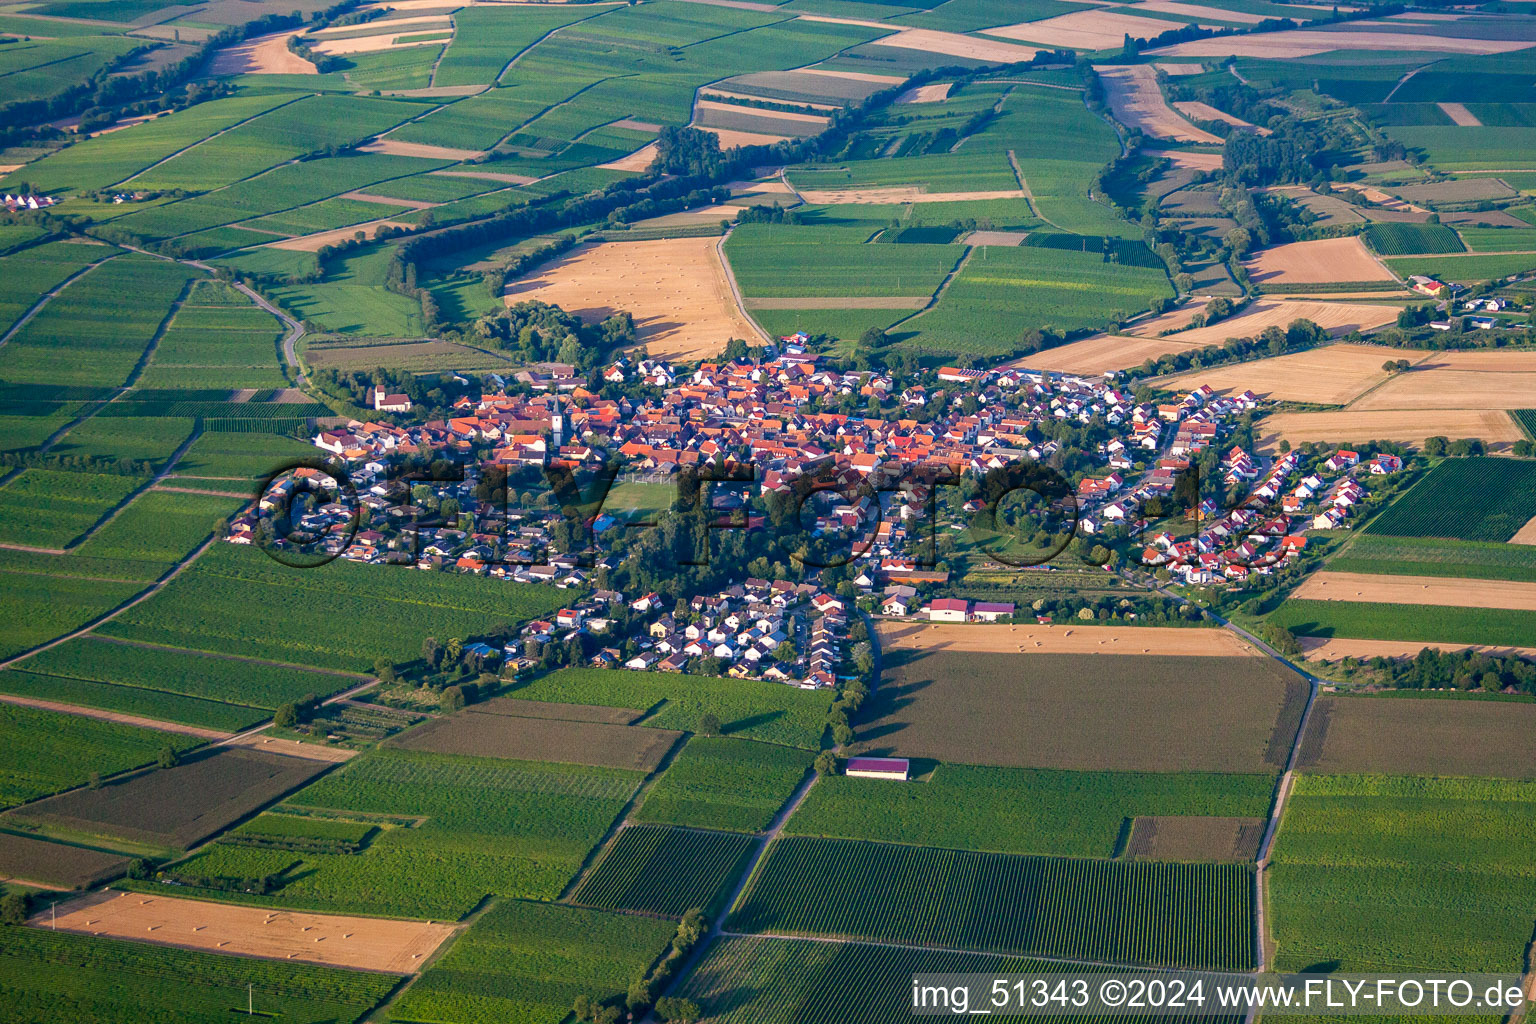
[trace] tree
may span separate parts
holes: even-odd
[[[1423,450],[1426,455],[1432,457],[1439,457],[1445,455],[1449,446],[1449,439],[1444,436],[1437,435],[1425,439]]]
[[[0,897],[0,924],[9,925],[21,925],[25,923],[28,907],[27,899],[24,894],[12,892]]]
[[[440,707],[444,714],[451,714],[462,709],[466,703],[464,692],[461,686],[455,685],[444,689],[440,698]]]
[[[593,1014],[595,1004],[587,994],[578,994],[573,1001],[573,1012],[578,1023],[590,1020]]]
[[[718,717],[712,713],[706,713],[700,717],[698,728],[699,733],[707,737],[719,736],[721,731],[721,723]]]
[[[835,743],[840,747],[845,746],[853,740],[854,736],[853,730],[847,724],[839,724],[833,727],[833,734]]]
[[[643,1009],[651,1003],[651,993],[644,979],[636,977],[630,984],[626,996],[626,1007],[632,1015]]]
[[[175,749],[169,745],[165,745],[160,748],[157,757],[158,766],[163,769],[173,768],[179,764],[179,757]]]
[[[290,728],[298,723],[298,715],[296,706],[289,701],[278,708],[274,716],[274,724],[281,728]]]
[[[814,768],[818,775],[830,775],[835,774],[837,761],[836,756],[830,751],[823,751],[815,757]]]
[[[774,659],[780,662],[785,663],[793,662],[799,654],[792,643],[787,639],[778,643],[773,652]]]
[[[664,997],[656,1002],[655,1008],[657,1015],[670,1024],[692,1024],[700,1018],[702,1012],[699,1006],[691,1000],[679,997]]]

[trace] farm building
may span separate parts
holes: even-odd
[[[1011,617],[1015,611],[1015,604],[1011,602],[977,602],[972,609],[972,617],[974,621],[994,622],[1001,618]]]
[[[908,759],[856,757],[848,760],[844,775],[851,777],[874,778],[908,781],[910,765]]]
[[[969,609],[969,601],[962,599],[934,599],[927,608],[929,621],[940,622],[965,622]]]

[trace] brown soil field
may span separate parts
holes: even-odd
[[[1339,343],[1257,361],[1192,371],[1163,378],[1159,385],[1184,392],[1206,384],[1222,394],[1251,390],[1261,397],[1278,401],[1295,401],[1329,405],[1345,405],[1369,388],[1389,377],[1381,367],[1385,361],[1405,358],[1414,361],[1431,356],[1428,352],[1398,349],[1382,346]]]
[[[1218,153],[1207,153],[1176,150],[1161,154],[1169,159],[1174,167],[1203,171],[1212,171],[1219,170],[1222,166],[1222,155]]]
[[[86,895],[58,907],[57,930],[206,951],[399,974],[414,974],[456,930],[453,924],[312,914],[109,890]],[[53,919],[40,914],[29,923],[38,927],[54,927]]]
[[[987,34],[1022,40],[1052,48],[1094,51],[1120,48],[1126,34],[1138,38],[1152,38],[1179,25],[1169,21],[1103,10],[1084,10],[1036,21],[981,30]]]
[[[1177,15],[1190,18],[1204,17],[1214,20],[1245,24],[1256,24],[1264,21],[1264,16],[1230,10],[1168,0],[1142,0],[1132,5],[1133,10],[1137,9]]]
[[[443,341],[426,341],[388,346],[387,354],[392,366],[415,370],[453,366],[481,365],[494,367],[498,365],[506,366],[506,362],[454,343]],[[305,359],[313,368],[353,369],[377,367],[382,352],[380,346],[363,344],[356,346],[313,348],[306,350]]]
[[[1418,362],[1412,370],[1398,375],[1360,399],[1352,408],[1364,410],[1413,409],[1514,409],[1529,408],[1536,393],[1536,352],[1441,353]]]
[[[946,100],[953,83],[934,83],[910,89],[900,95],[895,102],[899,104],[908,104],[934,102]]]
[[[1507,543],[1527,545],[1536,545],[1536,516],[1529,520]]]
[[[1182,862],[1226,862],[1255,860],[1266,824],[1262,819],[1198,816],[1145,816],[1135,818],[1125,853],[1127,859]]]
[[[397,206],[402,208],[415,210],[432,208],[441,204],[425,201],[420,201],[376,195],[362,191],[353,191],[341,194],[340,198],[344,198],[387,205]]]
[[[926,29],[906,29],[873,41],[870,45],[908,49],[992,63],[1015,63],[1029,61],[1039,52],[1036,48],[948,32]],[[889,23],[880,27],[890,28]]]
[[[1023,190],[1009,190],[929,193],[919,186],[878,187],[814,190],[803,190],[798,193],[807,203],[820,205],[857,204],[887,204],[953,202],[999,199],[1028,198],[1029,194]]]
[[[1061,655],[1141,655],[1146,654],[1191,657],[1221,657],[1257,656],[1255,651],[1230,630],[1210,628],[1036,625],[882,622],[878,628],[882,649],[990,653],[1023,653]]]
[[[712,87],[703,87],[698,94],[701,99],[728,99],[760,101],[763,97]],[[832,104],[814,102],[795,99],[795,105],[823,111],[832,112],[842,108]],[[763,109],[748,107],[746,112]],[[733,109],[744,109],[738,104],[734,104]]]
[[[322,248],[354,237],[359,231],[371,236],[375,229],[382,226],[408,228],[414,226],[406,223],[388,218],[383,218],[378,220],[366,222],[345,227],[266,243],[265,247],[295,251],[316,252]]]
[[[1204,72],[1203,65],[1196,63],[1192,64],[1158,63],[1154,67],[1173,77],[1198,75]]]
[[[644,716],[645,712],[640,710],[590,705],[581,705],[498,697],[472,706],[469,710],[477,714],[502,715],[516,718],[535,719],[554,719],[572,722],[592,722],[612,725],[627,726]]]
[[[1158,85],[1154,69],[1148,65],[1120,65],[1099,67],[1107,100],[1117,120],[1131,128],[1138,129],[1153,137],[1184,142],[1221,144],[1220,138],[1195,126],[1169,107]],[[1082,12],[1061,17],[1071,18],[1092,17],[1119,18],[1125,16],[1096,12]],[[1146,19],[1132,18],[1138,22]]]
[[[287,40],[298,33],[289,31],[259,37],[218,50],[210,62],[207,72],[210,76],[245,74],[298,74],[311,75],[319,73],[314,65],[288,49]]]
[[[585,245],[541,267],[530,277],[508,284],[507,304],[530,299],[552,303],[586,318],[600,320],[622,309],[631,312],[651,355],[700,358],[718,353],[730,338],[758,339],[762,337],[737,307],[718,249],[718,239],[709,237]]]
[[[387,742],[391,746],[415,751],[533,761],[548,761],[608,767],[649,772],[656,768],[683,733],[673,731],[593,722],[576,722],[550,718],[524,718],[467,711],[435,719]]]
[[[1368,640],[1345,638],[1297,637],[1308,660],[1325,661],[1338,661],[1348,657],[1365,660],[1375,657],[1411,657],[1427,646],[1447,653],[1470,649],[1483,653],[1504,656],[1519,655],[1536,657],[1536,647],[1508,647],[1446,643],[1434,643]]]
[[[1375,281],[1391,281],[1396,280],[1365,247],[1360,238],[1353,236],[1285,244],[1264,251],[1244,262],[1254,283],[1298,284]]]
[[[129,857],[10,833],[0,833],[0,881],[28,880],[69,888],[84,888],[121,874],[127,869]]]
[[[1466,54],[1494,54],[1529,48],[1531,41],[1477,39],[1391,32],[1347,31],[1336,32],[1304,29],[1298,29],[1257,35],[1224,37],[1191,41],[1148,51],[1150,55],[1176,57],[1205,57],[1242,56],[1286,59],[1339,50],[1421,51]]]
[[[1041,654],[1022,660],[1014,653],[886,649],[884,677],[861,709],[851,754],[929,758],[943,762],[1080,770],[1274,772],[1286,759],[1306,700],[1307,688],[1302,678],[1261,657],[1104,656],[1088,654]]]
[[[796,68],[791,73],[817,75],[885,85],[891,85],[898,84],[906,79],[901,76],[896,76],[810,67]]]
[[[695,102],[695,110],[711,110],[731,112],[744,112],[756,116],[821,126],[827,125],[831,119],[825,116],[758,108],[745,108],[739,105],[704,99]]]
[[[1027,368],[1077,374],[1098,375],[1114,370],[1137,366],[1147,359],[1200,347],[1180,340],[1176,335],[1163,338],[1140,338],[1131,336],[1099,335],[1039,352],[1016,361],[1016,365]]]
[[[1536,705],[1466,699],[1319,696],[1298,761],[1300,769],[1320,773],[1364,773],[1499,777],[1525,779],[1536,778]]]
[[[345,35],[369,28],[376,28],[381,31],[394,31],[402,26],[428,26],[447,29],[451,27],[450,17],[444,13],[443,14],[417,15],[400,18],[380,19],[360,25],[349,25],[318,29],[310,34],[319,38]],[[424,30],[413,28],[412,32],[419,32]]]
[[[429,172],[432,176],[439,176],[490,180],[519,185],[527,184],[540,180],[533,176],[489,171],[473,170],[442,170]],[[394,202],[403,202],[398,199]]]
[[[722,150],[736,147],[766,145],[790,139],[791,137],[720,128],[690,123],[689,127],[715,135]],[[638,168],[618,168],[621,169],[644,169],[645,164]]]
[[[624,128],[637,131],[659,132],[662,126],[657,124],[638,120],[631,118],[624,118],[613,122],[610,127]]]
[[[1436,105],[1459,126],[1478,127],[1483,124],[1478,117],[1471,112],[1463,103],[1440,102]]]
[[[1328,571],[1313,573],[1290,596],[1296,599],[1503,609],[1536,611],[1536,583],[1401,575],[1381,575]]]
[[[1355,329],[1366,330],[1394,322],[1401,307],[1375,304],[1263,298],[1250,304],[1240,313],[1208,327],[1183,330],[1169,337],[1199,345],[1218,345],[1232,337],[1257,337],[1268,326],[1287,327],[1295,318],[1309,319],[1337,336]],[[1138,323],[1130,332],[1140,336],[1150,336],[1185,322],[1203,307],[1202,303],[1158,318]]]
[[[221,745],[187,754],[175,769],[151,768],[106,781],[97,789],[81,788],[9,811],[13,819],[55,825],[76,833],[115,837],[147,845],[178,849],[187,848],[307,783],[327,768],[322,762]]]
[[[357,750],[314,743],[307,743],[294,740],[269,736],[259,733],[253,733],[229,741],[227,746],[250,748],[270,754],[277,754],[329,763],[343,763],[358,754]]]
[[[634,152],[618,160],[598,165],[600,168],[624,171],[643,171],[654,161],[657,151],[656,143],[649,143]]]
[[[480,151],[444,147],[393,140],[387,137],[379,137],[357,147],[359,151],[418,157],[427,159],[460,161],[472,159],[485,155]]]
[[[440,46],[449,40],[447,34],[442,38],[401,42],[397,40],[402,36],[415,34],[408,30],[403,32],[394,32],[384,35],[374,35],[355,38],[317,41],[312,48],[315,52],[333,56],[374,53],[423,46]]]
[[[1277,445],[1282,437],[1294,445],[1309,441],[1328,443],[1349,443],[1370,440],[1386,440],[1418,446],[1428,437],[1480,438],[1494,451],[1503,451],[1525,435],[1507,413],[1501,410],[1365,411],[1351,409],[1339,412],[1281,413],[1263,420],[1259,425],[1259,447],[1268,450]]]
[[[1236,126],[1254,128],[1259,135],[1271,135],[1269,128],[1259,127],[1202,102],[1194,101],[1183,101],[1171,104],[1177,111],[1189,117],[1206,121],[1219,121]]]

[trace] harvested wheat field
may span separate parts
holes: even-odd
[[[357,750],[314,743],[308,743],[268,736],[261,733],[248,733],[228,741],[227,745],[245,747],[269,753],[332,763],[343,763],[358,754]]]
[[[1413,409],[1479,409],[1484,410],[1529,408],[1536,393],[1536,351],[1487,351],[1435,353],[1417,363],[1411,371],[1396,376],[1360,399],[1351,407],[1362,410]]]
[[[1290,596],[1296,599],[1519,610],[1536,612],[1536,583],[1504,581],[1320,571],[1311,575]]]
[[[703,132],[715,135],[722,150],[738,147],[770,145],[776,142],[788,141],[791,137],[719,128],[696,124],[687,126]],[[636,157],[639,153],[630,155]]]
[[[324,247],[354,238],[359,231],[370,237],[378,227],[395,227],[409,229],[415,226],[407,223],[386,218],[303,236],[268,243],[263,247],[295,251],[317,252]]]
[[[946,100],[953,83],[934,83],[910,89],[898,96],[895,102],[899,104],[909,104],[935,102]]]
[[[1153,65],[1159,70],[1170,76],[1175,77],[1198,75],[1204,73],[1204,66],[1198,63],[1188,64],[1166,63],[1160,63]]]
[[[1088,375],[1100,375],[1110,371],[1137,366],[1148,359],[1201,347],[1181,340],[1176,336],[1160,338],[1144,338],[1120,335],[1098,335],[1030,355],[1016,361],[1015,365],[1029,369]]]
[[[365,24],[379,30],[376,34],[383,34],[396,31],[402,26],[412,26],[412,32],[421,32],[431,29],[449,29],[453,26],[450,16],[446,14],[432,14],[375,20]],[[310,33],[314,37],[323,39],[334,36],[342,36],[360,30],[358,25],[344,25],[318,29]]]
[[[1527,545],[1536,545],[1536,517],[1534,517],[1509,539],[1508,543]]]
[[[532,276],[509,284],[505,295],[508,305],[530,299],[551,303],[590,320],[601,320],[621,310],[632,313],[650,354],[678,358],[701,358],[717,354],[731,338],[759,339],[763,337],[737,307],[718,248],[719,239],[707,237],[585,245],[539,268]]]
[[[1107,101],[1117,120],[1131,128],[1157,138],[1183,142],[1221,144],[1222,140],[1217,136],[1198,128],[1169,107],[1158,85],[1154,69],[1148,65],[1120,65],[1099,67]],[[1082,17],[1094,15],[1104,17],[1123,17],[1097,12],[1083,12],[1066,17]]]
[[[1169,159],[1173,167],[1202,171],[1214,171],[1222,168],[1222,154],[1175,150],[1158,154]]]
[[[657,143],[649,143],[633,153],[618,160],[598,165],[600,168],[624,171],[637,172],[644,171],[654,161],[657,151]]]
[[[1305,284],[1396,280],[1367,249],[1359,237],[1351,236],[1285,244],[1261,252],[1244,262],[1253,283]]]
[[[1536,647],[1506,647],[1452,643],[1387,641],[1340,638],[1297,637],[1307,660],[1336,662],[1349,656],[1363,661],[1378,656],[1391,658],[1412,657],[1425,647],[1435,648],[1447,653],[1471,650],[1487,654],[1502,656],[1516,655],[1529,656],[1536,655]]]
[[[1471,127],[1481,127],[1484,123],[1462,103],[1441,102],[1436,105],[1458,126]]]
[[[1368,330],[1394,322],[1402,307],[1351,302],[1338,302],[1311,300],[1262,299],[1252,303],[1241,313],[1207,327],[1184,330],[1173,336],[1180,340],[1200,345],[1218,345],[1233,337],[1257,337],[1269,326],[1285,328],[1297,318],[1307,319],[1336,335],[1353,330]],[[1162,317],[1136,325],[1132,332],[1139,336],[1149,336],[1175,325],[1161,322]],[[1184,324],[1199,309],[1195,309],[1183,317]],[[1184,311],[1176,311],[1171,315],[1176,316]]]
[[[1233,36],[1189,41],[1149,51],[1149,55],[1175,57],[1205,57],[1242,56],[1281,59],[1303,57],[1336,50],[1415,51],[1468,54],[1492,54],[1524,49],[1534,45],[1531,41],[1460,38],[1399,32],[1335,31],[1296,29],[1256,35]]]
[[[875,84],[890,85],[898,84],[906,80],[904,77],[862,72],[847,71],[814,67],[793,68],[790,73],[815,75],[838,78]]]
[[[100,891],[60,905],[57,915],[58,930],[225,953],[401,974],[415,973],[432,953],[455,932],[452,924],[299,913],[136,893]],[[44,925],[41,915],[30,923]]]
[[[1195,18],[1205,17],[1213,20],[1244,24],[1258,24],[1265,20],[1265,16],[1221,8],[1208,7],[1193,3],[1173,2],[1173,0],[1143,0],[1132,5],[1132,10],[1142,10],[1177,15],[1182,17]]]
[[[485,155],[482,151],[452,148],[394,140],[387,137],[378,137],[358,147],[358,151],[415,157],[427,159],[460,161],[474,159]]]
[[[885,622],[878,626],[883,648],[986,653],[1115,654],[1230,657],[1258,654],[1230,630],[1211,628],[1179,628],[1054,625],[1018,625]]]
[[[1032,47],[994,41],[961,34],[927,29],[904,29],[893,34],[876,39],[870,45],[914,50],[992,63],[1017,63],[1031,60],[1039,51]],[[883,28],[893,27],[888,24],[882,24]]]
[[[288,49],[288,41],[296,32],[282,32],[255,38],[218,50],[206,70],[209,76],[245,74],[298,74],[311,75],[319,73],[314,65]]]
[[[1150,39],[1178,26],[1170,21],[1102,10],[1084,10],[1036,21],[981,30],[986,34],[1021,40],[1054,48],[1093,51],[1121,48],[1125,35]]]
[[[890,186],[886,187],[804,190],[798,193],[805,203],[827,205],[852,204],[885,204],[955,202],[981,200],[1027,198],[1029,194],[1022,190],[1008,190],[928,193],[920,186]]]
[[[1389,377],[1381,366],[1388,360],[1407,359],[1413,361],[1431,356],[1428,352],[1398,349],[1383,346],[1340,343],[1256,361],[1193,371],[1162,378],[1160,386],[1183,391],[1206,385],[1223,394],[1251,390],[1263,398],[1278,401],[1294,401],[1328,405],[1346,405],[1357,396]]]
[[[1177,111],[1187,116],[1198,120],[1223,122],[1234,126],[1252,128],[1260,135],[1271,135],[1270,129],[1253,125],[1253,124],[1229,114],[1205,103],[1196,101],[1184,101],[1171,104]]]
[[[1512,443],[1524,437],[1523,433],[1507,412],[1496,410],[1442,410],[1362,411],[1352,409],[1338,412],[1281,413],[1265,419],[1259,424],[1260,434],[1258,447],[1271,451],[1283,437],[1294,445],[1306,442],[1343,443],[1383,440],[1418,446],[1431,436],[1481,439],[1494,451],[1507,450]]]

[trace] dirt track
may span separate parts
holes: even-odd
[[[157,720],[100,709],[16,695],[0,694],[0,703],[57,711],[83,717],[161,731],[189,735],[212,740],[230,739],[232,733]]]
[[[1098,654],[1143,654],[1222,657],[1259,655],[1229,630],[1208,628],[1119,627],[1069,624],[1037,625],[962,624],[890,621],[879,623],[880,644],[887,649],[943,650],[986,653]]]
[[[142,941],[185,948],[401,974],[414,974],[431,954],[456,930],[451,924],[311,914],[107,890],[88,894],[59,907],[57,921],[58,930]],[[29,922],[35,926],[53,926],[40,915]]]
[[[1326,571],[1320,571],[1307,578],[1290,596],[1297,599],[1536,611],[1536,583],[1507,581],[1397,575],[1380,575]]]
[[[935,83],[912,88],[901,94],[895,102],[899,104],[909,104],[935,102],[946,100],[953,83]]]
[[[1412,657],[1425,647],[1435,648],[1448,653],[1471,649],[1484,653],[1506,656],[1511,655],[1536,656],[1536,647],[1504,647],[1432,642],[1411,642],[1329,638],[1302,637],[1298,640],[1308,660],[1337,661],[1349,656],[1363,660],[1378,656],[1387,657]]]

